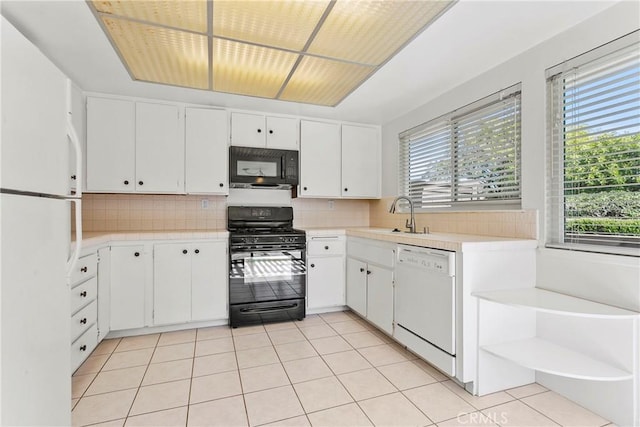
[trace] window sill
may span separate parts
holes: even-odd
[[[547,243],[545,246],[546,248],[580,252],[586,252],[604,254],[636,257],[640,257],[640,248],[620,247],[600,245],[570,244],[568,243]]]

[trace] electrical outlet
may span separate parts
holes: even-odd
[[[204,209],[208,209],[209,207],[209,200],[207,199],[202,199],[201,202],[201,208]]]
[[[328,203],[328,209],[330,210],[334,210],[334,200],[329,200]]]

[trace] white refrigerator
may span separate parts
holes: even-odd
[[[81,225],[80,192],[71,194],[69,182],[70,148],[76,153],[76,168],[81,169],[81,158],[77,137],[70,121],[70,84],[65,75],[2,16],[0,25],[1,39],[0,97],[1,101],[0,182],[0,425],[71,425],[70,318],[70,302],[68,275],[77,259],[79,247],[71,254],[71,210],[76,209],[77,223]]]

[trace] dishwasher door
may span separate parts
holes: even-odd
[[[395,284],[395,317],[397,326],[409,332],[450,355],[455,357],[455,252],[450,252],[409,246],[398,245]]]

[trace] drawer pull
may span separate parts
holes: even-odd
[[[195,249],[194,252],[197,254],[199,254],[200,250],[199,252],[199,249]]]
[[[315,267],[315,264],[311,264],[310,267],[313,268]]]
[[[80,271],[84,273],[86,273],[88,270],[87,266],[85,266],[81,268]]]
[[[81,324],[86,324],[87,322],[87,318],[82,318],[80,321]]]
[[[87,348],[86,345],[81,345],[83,346],[80,346],[79,350],[84,352],[84,350],[85,352]]]
[[[366,274],[367,272],[367,275],[370,275],[372,272],[369,270],[367,270]]]
[[[329,246],[324,246],[325,251],[326,250],[329,250]]]
[[[187,254],[188,252],[185,248],[182,252],[183,254]]]
[[[87,291],[82,291],[80,294],[81,297],[87,297]]]
[[[366,270],[364,268],[360,268],[360,272],[364,272]]]
[[[140,255],[140,253],[139,252],[135,252],[134,255],[135,257],[139,257]]]

